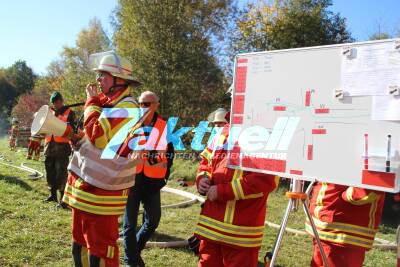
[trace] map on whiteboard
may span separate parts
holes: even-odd
[[[387,95],[388,99],[373,99],[380,94],[370,90],[368,94],[358,95],[350,95],[348,90],[343,90],[343,64],[344,60],[343,47],[335,45],[322,47],[265,52],[239,55],[236,59],[232,110],[231,111],[231,134],[235,132],[234,146],[230,154],[229,167],[275,174],[285,177],[309,180],[316,180],[393,192],[399,191],[400,163],[400,123],[396,119],[400,112],[386,107],[385,103],[393,102],[393,96]],[[374,46],[385,44],[386,49],[390,48],[399,54],[390,54],[400,61],[400,51],[396,51],[393,42],[380,42],[361,43],[351,45],[359,50],[373,50]],[[388,138],[390,134],[390,150],[388,155]],[[352,81],[347,83],[362,84],[362,81]],[[357,80],[365,74],[354,75]],[[390,167],[385,166],[389,157]],[[358,60],[363,60],[360,52]],[[390,115],[392,119],[384,119]],[[364,58],[364,64],[369,61]]]

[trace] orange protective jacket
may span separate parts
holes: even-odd
[[[69,139],[67,138],[62,136],[46,135],[45,139],[45,143],[47,143],[51,142],[52,138],[56,143],[69,143]],[[68,108],[61,114],[57,115],[57,118],[63,121],[64,122],[68,122],[68,118],[70,113],[71,113],[71,109],[69,108]],[[53,114],[55,114],[55,111],[52,109]]]
[[[202,159],[198,169],[198,173],[196,181],[197,185],[202,177],[207,176],[212,185],[216,185],[218,194],[217,201],[212,201],[206,200],[202,208],[199,220],[195,230],[195,235],[200,239],[204,239],[230,246],[246,248],[259,248],[262,242],[266,212],[266,203],[268,195],[271,192],[277,187],[279,181],[279,177],[271,175],[231,169],[227,168],[227,149],[215,149],[215,144],[220,147],[227,141],[229,132],[229,125],[227,124],[223,129],[221,135],[216,135],[214,139],[201,154]]]
[[[385,193],[354,187],[325,183],[318,183],[313,189],[312,196],[310,202],[310,210],[317,228],[320,239],[334,244],[340,246],[364,248],[368,250],[372,247],[375,235],[378,230],[383,208]],[[309,234],[313,235],[312,229],[307,219],[306,224],[306,230]]]
[[[73,172],[70,172],[65,190],[63,201],[73,208],[81,210],[89,213],[101,215],[123,215],[126,203],[128,197],[129,189],[119,190],[105,190],[94,186],[86,182]],[[103,108],[138,108],[137,104],[131,101],[122,101],[129,96],[129,88],[117,91],[111,96],[100,95],[99,97],[92,97],[86,101],[84,115],[84,122],[85,134],[92,144],[100,149],[104,149],[107,144],[110,140],[123,125],[128,122],[131,118],[99,118]],[[125,149],[121,148],[118,152],[119,156],[126,157],[130,151],[126,145]]]
[[[166,137],[167,129],[167,123],[161,116],[157,114],[155,120],[152,131],[151,130],[147,141],[143,135],[143,140],[146,144],[150,142],[151,150],[146,152],[148,153],[144,153],[143,158],[142,164],[138,164],[136,168],[136,173],[140,173],[143,172],[145,176],[151,179],[165,179],[167,172],[167,158],[166,154],[167,150],[167,141]],[[152,152],[154,157],[149,153]]]

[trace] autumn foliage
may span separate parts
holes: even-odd
[[[43,105],[48,104],[48,99],[50,98],[46,95],[36,95],[28,93],[27,94],[21,95],[18,100],[18,102],[14,107],[12,111],[12,116],[18,118],[19,122],[20,122],[20,126],[25,127],[30,127],[31,124],[33,120],[34,113],[39,110],[39,108]]]

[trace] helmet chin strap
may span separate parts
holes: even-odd
[[[126,87],[130,85],[127,83],[121,84],[117,84],[116,80],[117,82],[117,80],[115,76],[113,76],[113,84],[109,89],[109,90],[108,94],[112,93],[117,89],[120,87]],[[101,87],[101,91],[104,93],[103,89]]]

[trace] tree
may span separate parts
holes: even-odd
[[[88,28],[82,30],[78,35],[75,47],[69,47],[65,46],[61,54],[61,58],[51,63],[48,68],[49,76],[49,81],[53,87],[53,90],[58,90],[62,93],[64,97],[69,103],[76,102],[81,102],[85,97],[85,87],[87,83],[94,81],[94,73],[90,68],[88,60],[90,54],[110,50],[110,42],[102,27],[101,22],[95,18],[89,22]]]
[[[227,23],[227,17],[233,2],[228,0],[204,1],[138,1],[120,0],[118,9],[115,14],[115,30],[114,41],[118,52],[122,55],[128,57],[133,64],[134,73],[143,84],[142,90],[150,90],[156,92],[161,97],[161,113],[166,116],[179,116],[184,123],[195,123],[217,105],[222,103],[225,90],[223,82],[223,73],[217,63],[213,48],[210,40],[218,37]]]
[[[48,76],[43,76],[38,78],[35,83],[34,89],[32,90],[32,94],[39,97],[45,99],[48,103],[52,93],[53,93],[55,88],[59,88],[58,86],[54,86],[55,83],[56,85],[56,81],[51,77],[47,75]]]
[[[22,95],[18,98],[18,102],[14,107],[12,111],[12,116],[18,118],[19,121],[21,126],[29,128],[31,125],[33,120],[33,116],[35,112],[37,112],[42,105],[48,104],[48,98],[45,98],[39,95],[36,95],[28,93],[23,95]]]
[[[376,19],[375,24],[375,32],[374,32],[369,36],[369,40],[379,40],[388,39],[392,38],[392,35],[385,25],[384,20],[381,16],[380,18]]]
[[[350,33],[346,28],[346,20],[337,13],[335,14],[327,9],[332,5],[332,0],[274,0],[272,1],[261,1],[257,4],[250,4],[247,10],[237,23],[238,30],[235,36],[233,50],[236,51],[250,51],[283,49],[321,45],[335,44],[339,43],[352,42],[353,40]]]
[[[15,88],[8,80],[5,75],[5,71],[0,69],[0,119],[5,120],[6,120],[11,113],[11,111],[10,107],[14,105],[14,102],[17,96],[17,93]]]
[[[31,68],[27,65],[25,61],[19,60],[9,67],[4,69],[0,69],[0,116],[4,122],[10,116],[11,112],[11,108],[16,102],[18,96],[24,93],[31,91],[33,87],[35,82],[36,76]]]
[[[6,78],[10,84],[11,84],[15,87],[16,95],[18,96],[24,93],[31,91],[33,88],[36,77],[32,70],[26,63],[26,61],[20,60],[18,60],[11,66],[5,70],[5,74]]]
[[[374,32],[371,36],[370,34],[369,40],[377,40],[390,39],[391,37],[388,33],[384,32],[379,32],[375,33]]]

